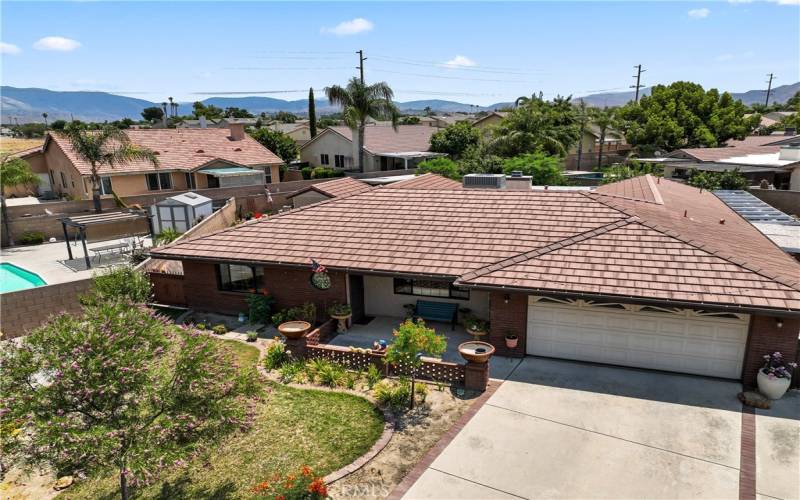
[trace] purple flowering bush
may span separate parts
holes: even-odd
[[[791,362],[785,362],[783,355],[779,352],[763,355],[765,363],[761,370],[766,375],[771,379],[778,378],[785,378],[790,379],[792,375],[792,370],[797,367],[797,363]]]
[[[91,474],[110,469],[118,471],[122,498],[127,498],[129,489],[156,479],[160,471],[172,466],[228,433],[248,427],[253,416],[252,405],[257,388],[255,370],[240,370],[231,353],[213,339],[193,329],[176,327],[144,306],[122,301],[97,303],[86,307],[81,315],[61,314],[17,343],[9,343],[0,354],[3,369],[0,373],[0,413],[3,431],[0,440],[4,460],[26,467],[49,466],[60,474]]]

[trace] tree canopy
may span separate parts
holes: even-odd
[[[558,97],[551,102],[535,95],[530,98],[518,99],[519,105],[494,129],[492,138],[488,141],[487,146],[494,154],[507,157],[539,151],[554,155],[564,156],[579,139],[580,127],[569,98]]]
[[[552,155],[547,155],[542,152],[530,153],[506,159],[503,164],[503,172],[506,174],[516,171],[521,171],[524,175],[531,176],[531,181],[533,185],[541,186],[564,185],[566,180],[563,174],[563,166],[560,158]]]
[[[163,109],[157,106],[150,106],[152,107],[147,107],[142,110],[141,115],[143,119],[149,122],[154,123],[163,119],[164,113]]]
[[[199,101],[193,103],[192,107],[193,109],[193,115],[196,120],[203,116],[208,119],[218,119],[222,118],[224,114],[224,110],[218,107],[211,104],[207,105]]]
[[[258,128],[247,132],[257,141],[265,147],[277,155],[287,164],[296,159],[299,151],[298,147],[294,140],[287,135],[281,132],[267,128]]]
[[[714,172],[700,171],[692,169],[689,174],[688,184],[703,189],[710,191],[719,190],[739,190],[746,189],[749,183],[745,177],[736,169],[720,172]]]
[[[481,136],[480,131],[467,122],[459,122],[449,125],[445,128],[434,133],[430,138],[431,151],[447,154],[454,158],[458,158],[471,146],[475,146],[480,142]]]
[[[666,86],[657,84],[652,90],[651,95],[642,97],[638,103],[632,102],[620,108],[617,113],[628,142],[642,151],[662,150],[667,151],[690,147],[718,147],[730,139],[742,139],[757,127],[760,119],[757,114],[746,118],[747,108],[740,101],[736,101],[726,92],[720,94],[716,89],[704,90],[702,86],[694,83],[680,81]]]

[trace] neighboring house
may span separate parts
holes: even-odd
[[[455,114],[443,115],[437,115],[429,117],[433,120],[433,126],[439,128],[444,128],[448,126],[462,121],[471,122],[475,119],[475,115],[471,114],[461,113],[453,113]]]
[[[418,175],[411,178],[388,184],[384,187],[394,189],[434,189],[459,190],[464,189],[462,183],[458,181],[444,177],[438,174],[426,173],[427,174]]]
[[[565,161],[565,169],[570,170],[590,171],[598,166],[601,132],[596,125],[591,124],[586,127],[581,141],[570,148]],[[622,133],[613,129],[608,129],[605,134],[603,145],[603,166],[623,161],[631,147],[626,141]],[[580,144],[581,151],[580,165],[578,165],[578,148]]]
[[[268,128],[285,134],[295,141],[296,144],[301,147],[310,140],[311,140],[310,127],[308,123],[283,123],[278,122],[267,125]]]
[[[749,136],[742,140],[729,140],[724,147],[712,148],[687,148],[676,150],[665,157],[640,159],[641,161],[663,165],[665,178],[686,179],[691,170],[718,172],[736,169],[749,180],[751,185],[758,185],[763,179],[778,189],[800,190],[800,135],[783,135]]]
[[[311,185],[294,193],[287,196],[287,200],[291,200],[294,208],[300,207],[334,198],[341,198],[364,192],[373,188],[371,186],[359,180],[347,177]]]
[[[435,128],[422,125],[399,126],[397,130],[391,127],[379,126],[365,126],[365,139],[364,172],[373,172],[416,168],[417,164],[429,158],[440,156],[442,154],[430,152],[430,137],[436,132]],[[315,138],[301,147],[301,161],[306,162],[315,167],[319,166],[350,170],[356,169],[358,150],[353,143],[351,128],[336,125],[320,131]]]
[[[151,250],[155,258],[182,261],[185,304],[196,310],[229,313],[247,312],[246,297],[253,292],[270,292],[281,309],[312,301],[321,312],[333,302],[350,303],[355,322],[366,316],[404,317],[404,305],[419,299],[454,303],[491,322],[488,340],[500,355],[553,357],[742,380],[752,386],[765,353],[781,351],[787,359],[796,359],[800,326],[800,265],[711,193],[668,180],[644,176],[599,187],[596,192],[483,189],[375,189],[294,210],[205,236]],[[321,291],[310,285],[311,258],[328,268],[330,287]],[[517,347],[506,347],[506,335],[518,336]]]
[[[491,138],[491,130],[502,122],[505,117],[508,116],[509,112],[492,111],[473,122],[473,126],[480,129],[485,139]]]
[[[124,131],[132,143],[153,150],[159,161],[158,168],[145,161],[128,162],[111,167],[104,166],[100,168],[102,196],[111,196],[113,192],[122,197],[147,194],[156,191],[168,191],[256,185],[278,181],[281,159],[246,134],[242,125],[231,125],[230,129],[209,128],[205,129],[149,129]],[[41,149],[25,157],[34,172],[47,176],[51,188],[55,193],[81,199],[92,199],[91,166],[76,155],[65,136],[49,132]]]

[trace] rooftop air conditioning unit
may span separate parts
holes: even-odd
[[[463,177],[463,188],[505,189],[506,185],[506,176],[502,174],[468,174]]]

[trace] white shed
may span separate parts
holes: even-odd
[[[167,198],[151,206],[154,230],[157,235],[167,228],[171,228],[178,232],[183,233],[213,213],[212,200],[204,196],[192,192],[188,192]]]

